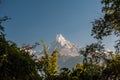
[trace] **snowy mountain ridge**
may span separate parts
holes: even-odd
[[[56,37],[56,39],[49,44],[47,48],[48,54],[51,55],[54,50],[58,50],[58,51],[60,55],[58,57],[58,61],[59,69],[64,68],[70,68],[71,69],[75,67],[77,63],[82,63],[84,58],[82,54],[81,56],[79,52],[80,51],[80,47],[73,43],[72,43],[63,37],[62,34],[58,34]],[[36,54],[36,55],[35,59],[39,59],[40,57],[44,56],[44,52],[43,52],[39,54]],[[106,50],[105,53],[106,57],[109,58],[110,58],[110,53],[109,55],[110,50]]]
[[[64,68],[68,68],[73,69],[71,68],[75,67],[76,64],[82,62],[83,58],[80,54],[79,52],[80,48],[80,47],[73,43],[72,43],[63,37],[62,34],[58,34],[56,37],[56,39],[49,44],[47,48],[48,54],[51,55],[55,49],[56,50],[59,52],[58,61],[59,69]],[[42,57],[43,55],[44,57],[44,52],[43,51],[39,53],[41,54],[36,54],[35,59],[38,59]]]
[[[47,49],[49,53],[51,53],[55,50],[58,50],[60,54],[60,56],[71,56],[72,57],[79,56],[79,52],[78,54],[80,47],[76,45],[73,43],[72,43],[64,38],[61,34],[59,34],[56,36],[56,40],[54,41],[50,44],[50,46],[49,44]]]

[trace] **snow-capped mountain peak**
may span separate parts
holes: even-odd
[[[51,43],[48,47],[48,52],[51,53],[55,50],[58,50],[59,51],[61,56],[74,56],[72,57],[76,56],[79,56],[78,50],[79,52],[79,46],[78,46],[73,43],[72,43],[64,38],[62,35],[63,34],[59,34],[56,36],[56,40]]]
[[[63,34],[58,34],[56,37],[56,41],[62,45],[63,46],[65,44],[66,40],[62,35]]]
[[[73,43],[72,43],[62,36],[62,34],[58,34],[56,37],[56,39],[54,40],[48,45],[47,50],[50,56],[52,54],[54,50],[58,50],[59,54],[58,61],[59,69],[66,67],[67,68],[71,68],[72,69],[77,63],[82,62],[83,58],[79,53],[80,47]],[[43,51],[42,52],[40,56],[39,54],[39,57],[44,56]]]

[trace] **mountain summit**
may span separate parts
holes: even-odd
[[[56,40],[59,44],[60,42],[62,46],[65,44],[66,40],[61,34],[59,34],[56,36]]]
[[[64,38],[62,35],[63,34],[59,34],[56,36],[56,40],[55,40],[49,45],[47,49],[49,53],[51,53],[55,50],[58,50],[60,54],[60,56],[71,56],[72,57],[79,56],[78,50],[79,52],[80,47],[76,45],[73,43],[72,43]]]
[[[82,62],[83,58],[79,53],[80,47],[73,43],[69,41],[64,37],[63,36],[62,34],[58,34],[57,36],[56,34],[56,39],[54,40],[48,45],[47,50],[50,56],[54,50],[58,50],[59,51],[59,55],[58,60],[59,69],[64,68],[68,68],[73,69],[71,68],[75,67],[76,64]],[[43,52],[38,56],[44,56]]]

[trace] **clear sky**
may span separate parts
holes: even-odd
[[[5,28],[6,31],[5,31],[7,39],[11,40],[15,42],[19,45],[21,45],[24,43],[28,44],[32,44],[43,39],[45,40],[47,44],[54,40],[57,34],[61,34],[67,39],[83,47],[84,46],[87,44],[89,44],[95,41],[90,35],[91,34],[92,24],[91,22],[100,17],[101,16],[102,16],[101,10],[102,6],[100,0],[2,0],[2,4],[0,6],[0,17],[7,15],[8,16],[12,19],[10,20],[3,25],[7,26]],[[106,42],[108,46],[112,45],[107,43],[109,43],[108,40],[104,42]],[[112,42],[113,40],[111,36],[109,40]]]

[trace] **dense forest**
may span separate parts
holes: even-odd
[[[96,43],[91,43],[90,45],[86,45],[86,47],[81,49],[79,53],[84,56],[83,62],[80,64],[76,64],[76,65],[72,70],[68,68],[63,68],[58,71],[58,62],[57,64],[58,54],[59,53],[56,49],[51,55],[48,55],[45,42],[42,39],[41,43],[43,47],[45,56],[41,57],[39,60],[33,59],[34,55],[31,55],[29,51],[30,49],[34,49],[40,43],[35,43],[35,45],[29,46],[24,46],[21,48],[18,47],[17,44],[9,40],[7,40],[5,36],[3,23],[10,19],[9,17],[5,16],[0,19],[0,80],[119,80],[120,78],[120,31],[120,0],[102,0],[101,2],[103,5],[102,10],[103,16],[99,18],[92,22],[93,27],[92,28],[91,32],[91,36],[98,40],[98,42]],[[116,51],[114,52],[111,51],[107,52],[110,56],[106,56],[104,46],[102,43],[103,38],[111,35],[113,35],[119,38],[118,39],[117,41],[116,39],[115,46]]]

